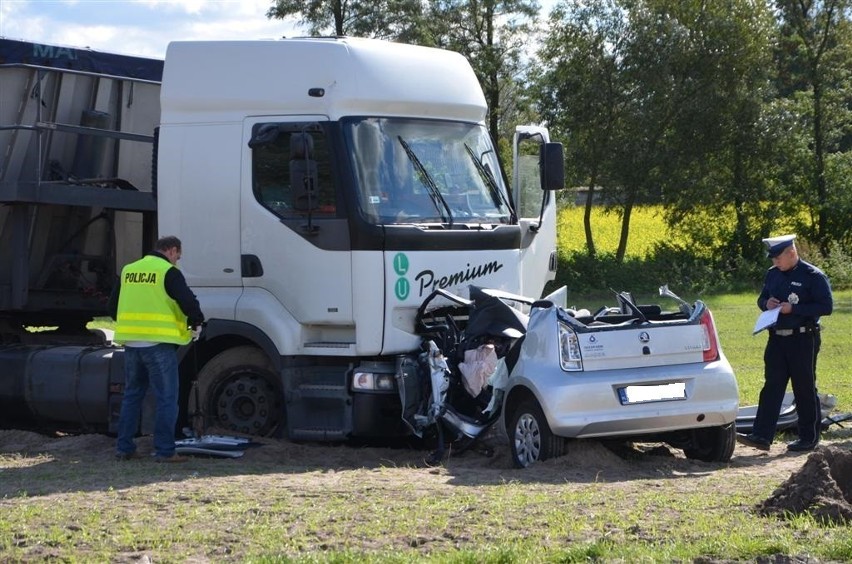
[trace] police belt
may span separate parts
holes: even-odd
[[[782,337],[793,336],[791,335],[813,332],[818,332],[820,328],[819,324],[814,326],[802,326],[797,328],[787,329],[770,329],[771,334]]]

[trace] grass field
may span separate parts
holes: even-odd
[[[806,514],[788,519],[756,516],[754,508],[803,465],[807,456],[789,456],[777,444],[769,455],[739,446],[731,463],[705,463],[657,453],[617,456],[594,440],[573,442],[567,455],[524,470],[509,469],[504,452],[491,459],[472,453],[452,458],[441,468],[425,468],[417,451],[269,442],[248,452],[244,460],[194,459],[186,464],[166,465],[144,460],[113,462],[114,439],[100,435],[36,438],[33,434],[0,431],[0,562],[308,562],[473,563],[556,562],[833,562],[852,562],[852,540],[848,526],[825,524]],[[744,400],[753,401],[760,386],[763,336],[751,337],[755,311],[752,295],[711,298],[722,343],[737,371]],[[837,313],[827,318],[820,377],[825,390],[838,395],[840,409],[851,409],[847,363],[852,320],[852,292],[839,296]],[[826,436],[835,447],[849,451],[852,441],[849,430],[834,430]],[[150,440],[142,440],[140,449],[150,453]]]
[[[852,542],[847,527],[823,524],[806,515],[786,520],[756,516],[752,509],[804,461],[804,457],[760,456],[741,451],[731,464],[712,464],[655,456],[620,459],[592,440],[573,447],[569,455],[524,471],[483,465],[482,459],[462,457],[434,470],[417,465],[410,453],[345,447],[319,447],[282,450],[266,444],[239,460],[199,459],[170,468],[147,461],[120,463],[109,460],[111,440],[95,437],[83,440],[61,439],[35,446],[42,454],[0,455],[0,558],[5,562],[324,562],[455,563],[706,562],[848,562],[852,557]]]
[[[114,438],[98,435],[50,438],[17,431],[0,431],[0,561],[7,562],[393,562],[478,563],[551,562],[852,562],[852,537],[849,526],[826,524],[807,514],[786,518],[758,516],[754,509],[805,463],[808,456],[788,455],[778,443],[768,455],[739,445],[730,463],[703,463],[665,452],[617,456],[595,440],[571,442],[568,455],[525,470],[511,469],[499,453],[492,460],[472,452],[451,458],[440,468],[424,468],[421,453],[409,450],[269,441],[236,460],[196,458],[186,464],[168,465],[142,460],[121,463],[113,461]],[[765,334],[751,335],[757,312],[754,293],[701,296],[681,295],[685,300],[705,299],[713,312],[722,346],[738,376],[741,405],[755,404],[762,383]],[[848,366],[852,344],[852,291],[835,292],[835,314],[824,318],[823,346],[817,371],[820,391],[838,397],[838,411],[852,412],[852,375]],[[825,437],[836,449],[852,449],[852,429],[833,429]],[[635,296],[642,303],[658,302],[657,296]],[[578,299],[580,306],[592,308],[600,303]],[[150,438],[139,441],[150,453]]]

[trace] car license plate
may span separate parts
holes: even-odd
[[[661,385],[638,385],[622,387],[618,389],[619,398],[623,405],[651,402],[664,401],[682,400],[686,399],[685,383],[672,383]]]

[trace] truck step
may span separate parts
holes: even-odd
[[[307,342],[302,345],[306,348],[314,348],[337,349],[348,349],[354,346],[356,344],[352,342],[322,341],[315,341],[313,342]]]
[[[319,384],[300,384],[294,394],[303,399],[337,399],[344,400],[348,396],[346,386],[341,385]]]

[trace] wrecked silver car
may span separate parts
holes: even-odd
[[[415,434],[435,433],[439,444],[432,457],[438,461],[449,443],[458,441],[463,449],[500,421],[509,439],[513,463],[519,468],[567,453],[567,439],[620,437],[643,442],[664,442],[683,451],[686,457],[706,461],[728,461],[735,447],[738,389],[733,370],[722,352],[712,315],[703,302],[686,303],[663,286],[659,295],[673,299],[676,307],[668,311],[657,305],[636,305],[628,292],[616,293],[616,304],[594,312],[566,308],[547,299],[538,301],[493,290],[471,287],[469,300],[439,289],[427,298],[418,312],[417,325],[425,345],[417,363],[398,373],[404,420]]]

